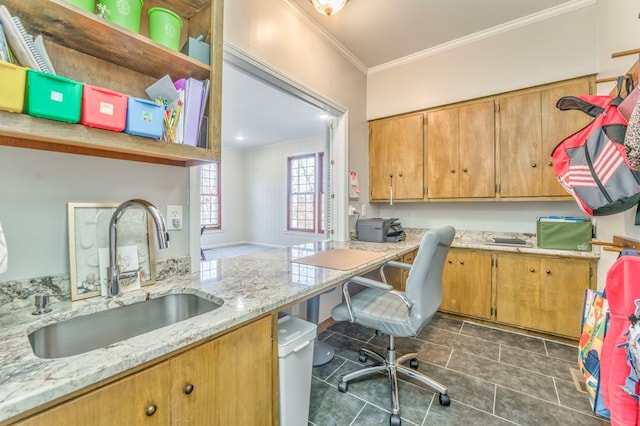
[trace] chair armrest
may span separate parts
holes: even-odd
[[[370,288],[374,288],[386,291],[401,298],[403,302],[410,309],[412,305],[403,293],[393,289],[391,285],[367,278],[358,276],[353,276],[343,285],[343,293],[349,314],[350,322],[356,322],[353,313],[350,295],[348,288],[350,283],[360,284]],[[394,262],[401,264],[400,262]]]
[[[412,265],[405,263],[397,261],[391,260],[392,261],[387,261],[385,264],[380,267],[380,274],[381,278],[384,283],[388,283],[385,275],[384,270],[386,266],[390,266],[395,268],[409,270],[411,269]]]

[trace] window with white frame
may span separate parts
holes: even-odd
[[[207,229],[221,229],[221,202],[220,179],[220,164],[215,162],[201,166],[200,201],[200,216],[201,226]]]
[[[287,218],[287,230],[292,231],[310,232],[319,234],[324,233],[324,209],[323,160],[324,154],[321,152],[289,157],[287,167],[288,175]]]

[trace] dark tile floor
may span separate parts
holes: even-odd
[[[447,407],[439,406],[437,394],[412,381],[403,378],[399,386],[402,425],[544,425],[581,426],[610,424],[591,413],[587,395],[577,390],[569,371],[577,365],[577,347],[525,335],[500,330],[450,318],[437,317],[415,338],[397,338],[396,345],[397,353],[418,352],[419,370],[448,386],[451,405]],[[319,338],[334,346],[337,355],[330,363],[313,369],[309,425],[324,426],[389,425],[390,400],[386,376],[381,374],[375,377],[349,382],[348,393],[341,393],[336,388],[341,376],[362,366],[358,361],[359,348],[364,344],[384,355],[388,337],[375,335],[374,331],[349,323],[338,323],[320,334]]]

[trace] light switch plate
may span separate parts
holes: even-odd
[[[183,210],[182,206],[167,206],[167,211],[166,220],[167,230],[182,230],[183,226]]]

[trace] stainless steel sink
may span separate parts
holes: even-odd
[[[84,353],[91,350],[103,347],[169,325],[218,309],[222,304],[199,297],[193,294],[172,294],[153,299],[78,317],[48,325],[32,332],[28,336],[34,354],[41,358],[59,358]]]

